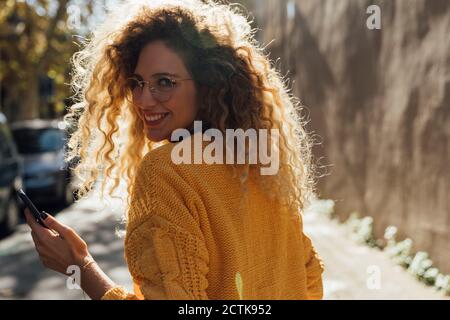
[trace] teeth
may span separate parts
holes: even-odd
[[[145,115],[145,119],[148,121],[155,121],[160,119],[164,117],[167,114],[159,114],[155,115]]]

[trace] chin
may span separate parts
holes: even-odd
[[[167,134],[163,134],[162,132],[159,132],[147,129],[146,133],[146,137],[151,141],[156,143],[159,142],[160,142],[169,138]]]

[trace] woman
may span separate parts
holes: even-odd
[[[108,17],[84,49],[75,55],[73,84],[80,100],[72,109],[66,120],[77,119],[79,128],[71,137],[69,158],[81,157],[75,171],[82,181],[78,195],[83,196],[91,189],[100,172],[104,177],[101,190],[104,195],[107,180],[115,182],[108,194],[113,194],[121,180],[125,179],[129,190],[125,250],[126,261],[134,282],[134,293],[128,292],[105,275],[90,254],[86,243],[70,228],[48,215],[45,222],[52,232],[33,222],[27,214],[36,248],[45,266],[64,274],[70,264],[81,267],[81,288],[93,299],[322,299],[322,277],[323,265],[310,240],[303,232],[301,212],[313,186],[309,140],[298,117],[297,105],[289,94],[279,74],[274,70],[254,39],[248,21],[231,6],[199,1],[153,1],[129,2]],[[174,149],[186,140],[189,144],[204,132],[194,130],[195,121],[201,121],[203,129],[210,128],[222,133],[229,129],[275,129],[280,140],[267,139],[269,149],[279,153],[279,166],[275,174],[261,175],[262,161],[250,163],[251,152],[245,152],[245,163],[174,163]],[[182,141],[173,138],[176,129],[188,129]],[[123,18],[123,12],[133,13]],[[209,145],[204,138],[202,147]]]

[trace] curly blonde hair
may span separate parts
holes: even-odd
[[[311,141],[304,129],[306,121],[300,116],[301,106],[297,99],[290,94],[286,80],[274,69],[269,59],[255,39],[255,32],[239,6],[199,0],[152,1],[128,1],[111,13],[85,44],[84,48],[72,57],[73,69],[72,86],[75,92],[76,101],[65,118],[66,122],[77,124],[78,128],[70,138],[67,160],[80,157],[74,172],[79,179],[78,197],[82,197],[90,191],[101,173],[104,179],[101,184],[101,197],[107,193],[111,196],[125,178],[128,193],[127,204],[130,205],[134,177],[139,164],[145,154],[158,146],[146,138],[143,124],[129,101],[128,79],[133,73],[141,49],[152,40],[160,40],[180,55],[197,86],[206,88],[200,103],[197,118],[224,132],[228,129],[279,129],[279,170],[276,176],[261,176],[261,187],[290,207],[290,212],[300,213],[307,199],[314,189],[313,165],[311,159]],[[243,186],[255,165],[244,165],[240,178]],[[107,181],[115,183],[106,189]]]

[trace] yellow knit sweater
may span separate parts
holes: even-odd
[[[323,295],[322,279],[323,265],[309,238],[304,234],[301,216],[292,221],[280,214],[281,207],[277,202],[264,196],[253,180],[249,178],[248,197],[245,211],[240,207],[242,196],[239,179],[232,177],[232,167],[228,165],[184,164],[176,165],[171,160],[171,150],[175,144],[169,143],[147,153],[139,168],[128,216],[125,244],[125,256],[134,284],[134,293],[129,293],[122,286],[113,287],[101,299],[150,299],[154,300],[177,299],[321,299]]]

